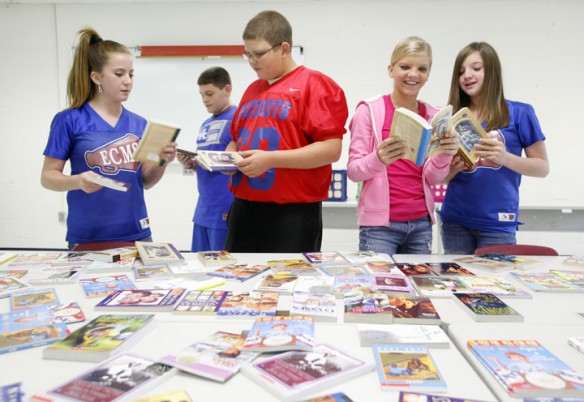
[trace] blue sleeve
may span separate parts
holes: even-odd
[[[64,111],[59,113],[54,117],[50,127],[49,137],[43,155],[61,160],[69,160],[73,143],[71,125],[66,111]]]
[[[512,115],[512,119],[515,124],[517,132],[519,133],[520,141],[522,148],[526,148],[537,142],[545,140],[545,136],[542,130],[534,109],[531,105],[523,103],[513,102],[509,104]]]

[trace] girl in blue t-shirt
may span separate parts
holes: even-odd
[[[49,138],[44,153],[45,158],[42,170],[41,183],[45,188],[56,191],[67,191],[68,214],[67,223],[67,239],[70,248],[82,243],[106,241],[131,241],[151,239],[149,220],[144,199],[144,188],[151,188],[161,179],[168,163],[176,157],[176,143],[170,143],[165,146],[160,155],[164,162],[162,166],[153,164],[143,165],[133,159],[132,155],[138,144],[146,124],[146,120],[124,108],[121,104],[128,99],[133,85],[133,58],[127,47],[111,40],[103,40],[94,29],[88,28],[80,30],[73,63],[68,80],[67,91],[69,107],[56,115],[52,121]],[[125,183],[126,191],[118,191],[93,182],[99,175]],[[63,173],[66,161],[70,161],[71,169],[70,175]]]
[[[477,247],[500,244],[515,244],[519,209],[519,188],[522,175],[544,177],[549,173],[549,166],[543,133],[533,107],[524,103],[506,100],[504,96],[500,61],[494,48],[485,42],[474,42],[463,48],[458,54],[454,65],[449,100],[454,113],[464,107],[468,107],[487,130],[491,139],[482,139],[473,147],[480,159],[474,166],[466,166],[458,156],[454,158],[451,167],[447,192],[440,212],[442,223],[442,237],[445,254],[472,254]]]

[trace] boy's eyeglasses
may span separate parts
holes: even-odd
[[[250,52],[244,51],[242,55],[243,58],[248,61],[251,60],[258,60],[272,50],[282,45],[282,43],[280,43],[262,52]]]

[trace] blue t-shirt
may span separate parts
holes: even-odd
[[[227,216],[234,197],[229,189],[228,184],[230,176],[217,172],[210,172],[198,166],[196,170],[197,175],[198,199],[193,219],[195,224],[209,228],[227,230]],[[209,118],[202,124],[197,139],[197,150],[203,150],[224,151],[227,145],[231,142],[232,138],[230,132],[231,123],[236,110],[236,106],[231,106],[220,114]]]
[[[519,188],[521,181],[521,175],[505,167],[480,160],[473,170],[460,172],[449,183],[440,213],[442,221],[461,225],[475,230],[506,232],[513,233],[517,230],[519,209]],[[521,157],[523,149],[545,139],[536,115],[532,106],[528,104],[507,100],[511,120],[507,126],[499,129],[499,140],[504,142],[507,151]]]
[[[134,241],[151,235],[144,195],[141,164],[133,160],[132,156],[144,131],[146,120],[124,108],[117,124],[113,127],[99,116],[87,102],[77,109],[68,109],[58,113],[53,119],[47,144],[43,155],[61,160],[70,160],[71,176],[90,170],[109,178],[130,184],[127,193],[105,188],[90,194],[79,190],[69,191],[67,195],[68,211],[66,241],[74,243],[83,243],[101,241]]]

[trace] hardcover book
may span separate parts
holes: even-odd
[[[49,284],[54,285],[74,283],[83,270],[83,266],[44,266],[33,269],[31,269],[24,279],[24,281],[32,285],[44,285]]]
[[[510,272],[513,276],[522,282],[531,289],[538,292],[580,292],[584,291],[581,287],[576,286],[569,282],[563,280],[558,276],[550,272],[536,273],[514,272]]]
[[[304,252],[302,253],[308,262],[312,264],[333,264],[350,265],[350,262],[337,251],[328,251],[326,252]]]
[[[512,397],[582,397],[584,390],[584,376],[576,372],[536,340],[528,340],[514,339],[512,340],[468,340],[467,346],[489,372],[504,388]]]
[[[419,389],[431,392],[444,392],[448,389],[443,377],[433,359],[427,347],[420,345],[378,344],[374,344],[372,348],[375,359],[378,375],[382,390],[397,390],[404,387],[411,389]]]
[[[412,283],[419,293],[421,295],[425,297],[449,298],[455,292],[465,292],[472,291],[461,281],[460,277],[423,276],[412,276],[410,278]]]
[[[374,284],[375,288],[380,291],[407,293],[415,295],[416,291],[411,284],[409,278],[403,275],[399,274],[374,274],[373,276]]]
[[[389,324],[392,322],[392,313],[387,294],[382,292],[374,292],[366,293],[360,292],[345,295],[344,300],[344,322],[382,323]]]
[[[59,341],[51,345],[43,350],[43,358],[48,359],[68,360],[98,362],[127,350],[141,339],[152,329],[155,323],[153,314],[118,314],[116,315],[101,315],[71,333]]]
[[[128,183],[127,183],[103,176],[98,174],[99,175],[89,175],[84,177],[89,181],[107,188],[118,191],[125,192],[132,186]]]
[[[175,248],[173,244],[166,242],[148,242],[136,241],[135,244],[143,264],[146,265],[165,264],[172,265],[182,265],[186,264],[185,257]]]
[[[264,316],[275,316],[279,298],[279,292],[257,291],[237,293],[228,295],[221,305],[216,314],[220,317],[240,318]]]
[[[143,394],[176,373],[176,368],[149,358],[127,353],[122,353],[102,362],[72,379],[50,390],[49,394],[57,397],[80,402],[115,402],[125,400]]]
[[[185,314],[212,315],[216,314],[222,304],[227,297],[229,293],[228,291],[218,290],[188,290],[185,295],[174,307],[173,313],[180,314]]]
[[[155,264],[151,265],[144,265],[134,266],[133,269],[135,279],[137,282],[157,280],[168,280],[173,278],[172,272],[169,267],[165,264]]]
[[[260,264],[233,264],[229,265],[223,266],[212,271],[207,273],[207,275],[224,278],[228,280],[236,280],[242,282],[246,281],[269,270],[269,266]]]
[[[500,277],[488,276],[478,276],[466,277],[466,276],[459,279],[469,288],[471,292],[478,293],[490,293],[502,298],[532,298],[532,295],[505,279]]]
[[[33,286],[16,277],[7,274],[5,275],[0,275],[0,298],[7,297],[12,293],[18,291],[27,289]]]
[[[393,316],[393,323],[414,324],[424,324],[437,325],[441,323],[441,318],[430,298],[423,297],[415,297],[403,295],[388,295],[388,299]]]
[[[204,266],[209,267],[223,266],[226,265],[234,264],[238,261],[232,254],[225,250],[218,250],[216,251],[202,251],[197,253],[198,258],[202,262]]]
[[[180,132],[180,128],[164,122],[150,120],[147,124],[138,145],[133,154],[133,160],[146,163],[153,163],[163,165],[165,161],[161,159],[160,154],[166,145],[167,144],[175,141]]]
[[[27,309],[40,306],[45,306],[58,305],[60,304],[58,295],[55,288],[38,288],[34,287],[10,293],[10,309],[11,311]]]
[[[168,354],[162,357],[160,361],[175,367],[183,371],[219,382],[225,382],[238,372],[242,366],[250,362],[257,357],[260,353],[249,351],[242,351],[245,336],[221,331],[217,331],[206,338],[178,351],[180,352]]]
[[[196,161],[202,168],[211,172],[234,172],[238,170],[235,163],[242,161],[243,157],[238,152],[232,151],[219,151],[197,150]]]
[[[365,374],[373,369],[373,364],[369,363],[329,345],[322,344],[316,346],[313,351],[293,351],[282,353],[264,360],[248,364],[242,368],[242,373],[284,401],[296,401],[308,395]]]
[[[87,278],[80,278],[79,282],[86,296],[90,298],[97,297],[102,297],[121,290],[125,290],[138,289],[134,283],[129,277],[128,275],[123,274],[115,275],[111,275]]]
[[[358,329],[360,341],[360,345],[364,347],[369,347],[375,344],[402,344],[423,345],[429,348],[449,348],[451,343],[449,338],[442,328],[437,325],[423,325],[397,324],[393,323],[392,325],[369,324],[359,324]]]
[[[53,321],[53,314],[47,307],[0,313],[0,354],[19,350],[47,345],[57,341],[69,333],[65,324]]]
[[[259,291],[275,291],[281,294],[291,294],[298,280],[298,276],[290,273],[280,272],[282,273],[266,274],[261,276],[258,281],[254,287],[254,290]]]
[[[301,350],[310,351],[315,347],[314,334],[315,327],[313,318],[308,316],[293,315],[291,316],[261,317],[256,318],[244,342],[243,349],[262,353],[267,352],[277,352],[295,350]]]
[[[95,311],[113,311],[117,312],[130,311],[172,311],[176,303],[178,302],[185,291],[184,289],[135,289],[133,290],[120,290],[107,296],[95,306]]]
[[[292,304],[289,312],[294,315],[307,315],[312,317],[317,321],[329,321],[336,322],[338,313],[336,299],[334,295],[325,293],[311,293],[294,291],[292,298]]]
[[[121,247],[109,249],[96,251],[91,251],[86,254],[87,258],[95,261],[99,261],[111,263],[138,257],[139,255],[138,251],[136,247]]]
[[[428,266],[432,271],[441,276],[474,276],[475,274],[465,268],[454,262],[431,262],[427,263],[424,263],[424,265]]]
[[[496,295],[488,293],[453,293],[453,300],[468,314],[476,321],[524,321],[523,316],[496,296]]]

